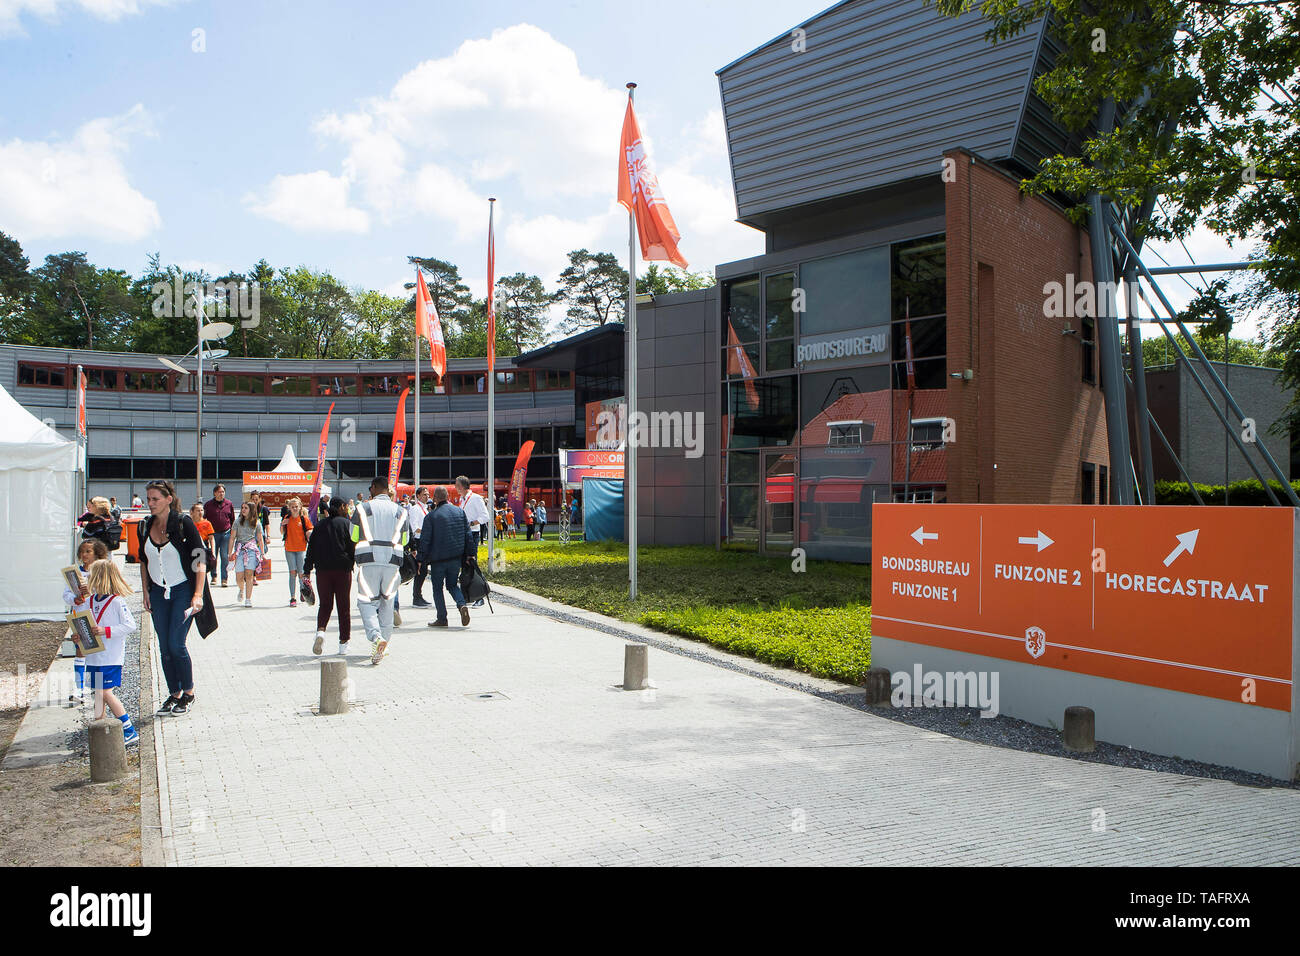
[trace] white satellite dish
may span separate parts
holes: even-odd
[[[222,358],[229,355],[229,351],[225,349],[217,349],[213,350],[207,350],[202,353],[203,358],[206,360],[213,360]]]
[[[178,372],[185,375],[190,374],[189,370],[185,369],[180,365],[162,356],[158,356],[158,361],[165,366]]]
[[[200,340],[223,339],[228,336],[233,332],[234,328],[233,324],[226,322],[215,322],[204,325],[200,332]]]

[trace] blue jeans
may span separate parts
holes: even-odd
[[[187,635],[193,619],[184,616],[194,597],[193,580],[172,587],[170,600],[164,598],[164,589],[151,581],[149,589],[152,621],[158,637],[162,669],[169,691],[173,696],[184,691],[189,692],[193,690],[192,662],[186,646]]]
[[[457,608],[464,606],[466,602],[458,583],[458,578],[462,563],[461,559],[459,557],[440,561],[429,562],[429,577],[432,588],[437,620],[447,620],[447,610],[443,593],[444,584],[455,602]]]
[[[231,529],[224,531],[214,531],[213,551],[220,569],[221,581],[223,585],[227,583],[229,566],[226,555],[228,551]],[[215,582],[218,568],[214,567],[209,569],[212,581]]]

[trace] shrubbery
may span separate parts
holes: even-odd
[[[1230,482],[1227,486],[1227,505],[1236,506],[1267,505],[1271,503],[1260,482],[1254,478]],[[1186,482],[1158,481],[1154,483],[1156,504],[1193,505],[1197,503]],[[1196,483],[1196,488],[1205,504],[1224,505],[1225,486]],[[1284,486],[1274,479],[1268,482],[1281,503],[1288,504]],[[1300,481],[1292,481],[1292,487],[1300,494]]]

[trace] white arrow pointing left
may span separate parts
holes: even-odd
[[[933,532],[925,532],[923,526],[916,529],[911,535],[918,543],[923,545],[926,540],[937,540],[939,536]]]
[[[1039,530],[1036,536],[1020,536],[1017,541],[1021,544],[1026,544],[1037,545],[1037,551],[1040,552],[1055,542],[1043,532]]]
[[[1163,562],[1166,567],[1170,566],[1174,560],[1184,552],[1189,554],[1193,554],[1199,532],[1199,528],[1176,535],[1179,544],[1170,552]]]

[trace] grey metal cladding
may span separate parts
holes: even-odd
[[[1052,69],[1062,46],[1048,25],[1038,31],[1039,47],[1031,80],[1027,90],[1024,111],[1011,158],[1014,165],[1026,171],[1036,171],[1042,159],[1057,155],[1081,155],[1083,138],[1096,130],[1091,124],[1081,133],[1070,133],[1054,119],[1049,106],[1034,92],[1032,84],[1038,77]]]
[[[788,33],[718,71],[739,219],[940,172],[941,153],[961,145],[993,160],[1011,157],[1040,43],[1041,23],[1006,41],[994,45],[984,37],[989,25],[977,12],[946,19],[919,0],[848,0],[805,22],[806,51],[793,53]]]

